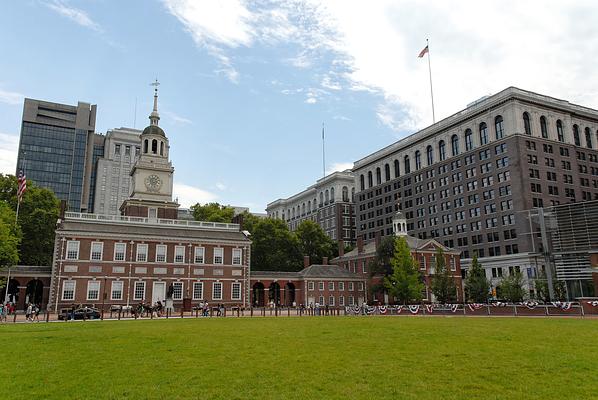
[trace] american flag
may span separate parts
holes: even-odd
[[[22,201],[23,196],[27,188],[26,177],[24,172],[20,170],[18,177],[18,187],[17,192],[18,202],[21,203]]]
[[[422,49],[418,56],[418,58],[422,58],[425,54],[429,52],[429,48],[428,45],[423,49]]]

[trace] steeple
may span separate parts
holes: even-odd
[[[150,125],[154,125],[157,126],[160,118],[158,112],[157,107],[158,91],[158,87],[160,84],[156,78],[155,82],[154,82],[149,85],[154,86],[154,97],[153,110],[150,115],[149,117],[150,121]]]
[[[394,235],[398,237],[405,236],[407,236],[408,232],[407,231],[407,226],[406,219],[401,211],[397,211],[395,215],[394,215],[392,219]]]

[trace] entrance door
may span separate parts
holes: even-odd
[[[166,283],[164,282],[154,282],[153,284],[152,299],[152,305],[159,301],[163,304],[164,304],[166,292]]]

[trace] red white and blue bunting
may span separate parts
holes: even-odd
[[[482,303],[471,303],[467,305],[469,306],[468,307],[472,312],[480,309],[486,305]]]
[[[430,304],[426,304],[425,307],[426,311],[431,314],[433,313],[434,305]]]
[[[586,303],[594,307],[598,307],[598,301],[589,301]]]
[[[420,305],[409,305],[408,308],[411,313],[412,314],[416,314],[418,313],[420,309]]]
[[[552,305],[565,311],[571,309],[572,305],[572,302],[562,302],[559,301],[555,302],[551,302]]]
[[[379,306],[378,309],[380,314],[384,315],[387,314],[388,308],[385,306]]]
[[[521,304],[525,306],[529,309],[535,309],[538,305],[539,303],[536,301],[526,301],[522,303]]]

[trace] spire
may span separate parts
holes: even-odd
[[[158,125],[158,122],[160,118],[158,112],[157,107],[158,91],[158,87],[160,84],[156,78],[155,82],[154,82],[149,85],[154,86],[154,98],[153,109],[149,117],[150,121],[150,125]]]

